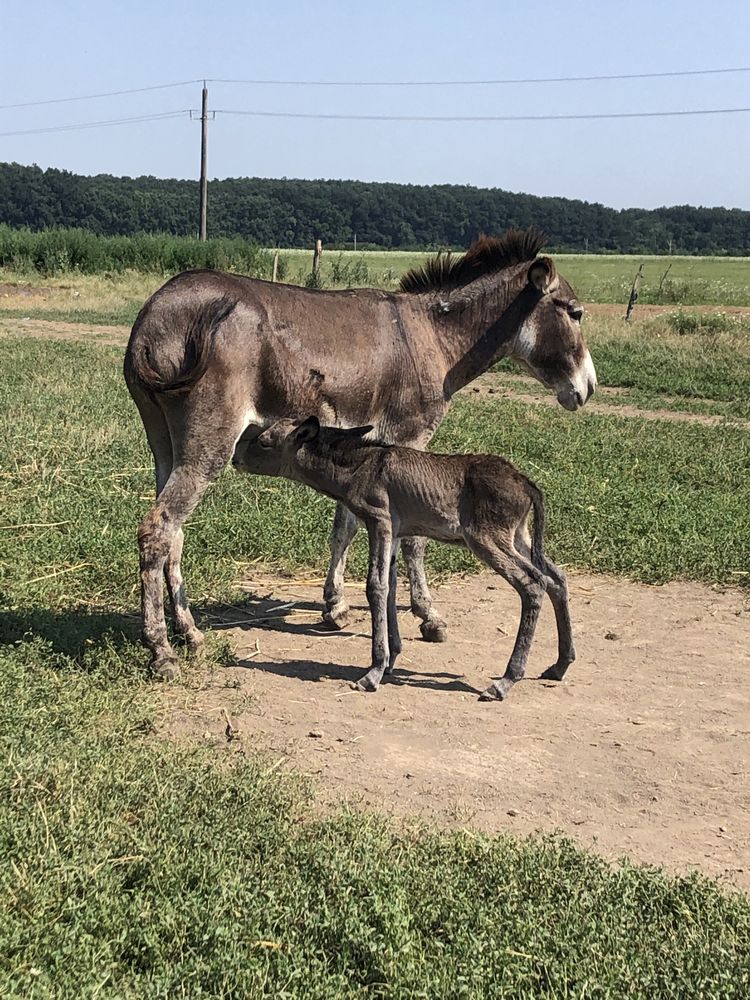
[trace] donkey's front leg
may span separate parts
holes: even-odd
[[[389,664],[388,619],[388,597],[392,541],[391,523],[380,520],[368,523],[369,549],[369,565],[366,592],[371,613],[372,629],[372,666],[366,675],[358,681],[357,687],[364,691],[376,691]]]
[[[346,626],[349,615],[349,607],[344,594],[344,573],[348,549],[358,529],[358,519],[340,502],[336,507],[330,540],[331,558],[324,586],[324,597],[326,610],[323,614],[323,619],[331,628],[341,629]]]
[[[421,619],[420,631],[424,640],[430,642],[444,642],[447,638],[447,625],[437,614],[432,605],[432,600],[427,584],[424,563],[426,539],[413,537],[402,539],[402,547],[410,586],[411,600],[411,609],[414,615]]]

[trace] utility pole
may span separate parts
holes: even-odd
[[[206,241],[207,237],[207,152],[208,130],[208,91],[205,80],[202,91],[201,122],[201,155],[200,178],[200,213],[199,236],[200,241]]]

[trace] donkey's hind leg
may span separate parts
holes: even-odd
[[[180,559],[182,548],[182,526],[194,509],[208,486],[230,459],[236,436],[229,427],[223,427],[221,435],[217,434],[208,442],[187,434],[183,434],[181,450],[175,447],[172,434],[175,463],[154,505],[141,522],[138,532],[141,576],[141,591],[144,643],[152,651],[154,673],[166,679],[178,676],[177,658],[169,641],[164,613],[163,590],[163,577],[166,577],[175,612],[177,629],[184,634],[190,648],[197,649],[202,639],[190,613],[180,569]]]
[[[466,544],[472,552],[511,584],[521,598],[521,616],[514,646],[503,677],[496,681],[480,695],[480,700],[502,700],[507,697],[513,685],[523,678],[530,648],[532,643],[546,587],[546,578],[535,567],[510,544],[506,546],[500,541],[469,538]]]
[[[138,530],[144,643],[151,650],[153,672],[164,679],[172,679],[180,675],[176,655],[169,641],[164,613],[163,578],[167,573],[167,564],[176,543],[176,554],[179,558],[181,526],[197,504],[212,478],[186,464],[174,468],[154,505],[141,522]],[[169,570],[173,584],[179,577],[178,600],[189,614],[179,571],[179,560],[172,559]]]
[[[188,604],[184,583],[181,571],[181,559],[184,537],[183,531],[181,527],[176,534],[165,563],[164,571],[171,604],[176,632],[183,636],[188,648],[192,654],[198,654],[204,645],[204,637],[196,625]]]

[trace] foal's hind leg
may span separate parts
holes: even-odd
[[[545,574],[547,581],[547,592],[553,605],[556,619],[558,638],[558,657],[557,662],[548,668],[541,676],[546,679],[562,680],[569,666],[577,658],[573,639],[569,605],[569,597],[565,572],[545,558]]]
[[[541,677],[545,679],[561,680],[570,665],[576,658],[570,617],[568,588],[564,571],[542,555],[543,561],[542,572],[546,579],[547,591],[555,613],[558,638],[558,658],[556,663],[545,670]],[[528,532],[528,527],[525,525],[516,532],[515,547],[526,559],[531,559],[531,542]]]
[[[482,693],[479,700],[504,700],[514,684],[523,678],[527,661],[544,595],[546,583],[544,576],[510,544],[506,547],[501,542],[467,539],[469,549],[512,585],[521,598],[521,615],[514,647],[503,677],[496,681]]]

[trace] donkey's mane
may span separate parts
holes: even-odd
[[[448,289],[463,286],[485,275],[534,259],[546,242],[546,235],[534,225],[524,229],[510,228],[500,237],[493,237],[482,234],[463,255],[455,255],[451,251],[440,252],[421,266],[413,268],[402,277],[399,287],[401,291],[416,293],[440,289]]]

